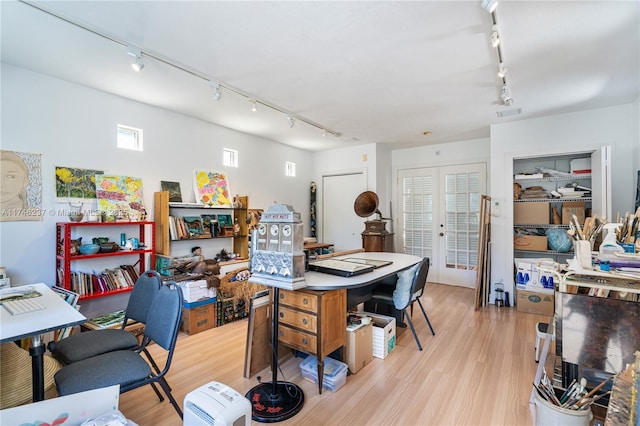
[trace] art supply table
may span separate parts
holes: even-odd
[[[34,299],[45,308],[44,309],[12,316],[4,307],[0,308],[0,343],[5,343],[27,338],[31,338],[31,345],[29,350],[32,360],[33,402],[44,400],[44,364],[43,356],[46,349],[41,336],[45,333],[81,324],[88,319],[65,301],[48,286],[43,283],[35,284],[17,287],[13,287],[0,291],[0,297],[5,298],[10,294],[15,295],[30,289],[42,294]]]

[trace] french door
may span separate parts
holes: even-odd
[[[431,263],[428,281],[470,287],[475,287],[475,276],[478,258],[479,218],[481,195],[486,193],[486,163],[398,170],[398,183],[399,229],[401,233],[403,252],[423,257],[430,257]]]

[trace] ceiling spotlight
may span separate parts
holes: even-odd
[[[250,99],[251,104],[252,102],[251,111],[256,113],[257,109],[256,101],[252,99]]]
[[[294,127],[295,123],[293,118],[289,115],[287,115],[287,119],[289,120],[289,127],[292,128]]]
[[[493,25],[492,29],[492,33],[490,37],[489,38],[489,43],[490,41],[492,47],[496,48],[500,43],[500,38],[497,25]]]
[[[128,47],[128,54],[134,57],[135,57],[135,61],[131,65],[134,71],[138,72],[142,70],[144,68],[144,64],[142,58],[142,54],[141,50],[136,48],[130,47]]]
[[[327,131],[326,129],[322,129],[322,136],[325,137],[327,136]]]
[[[213,90],[215,90],[214,96],[215,100],[220,100],[220,99],[222,95],[221,88],[219,84],[212,81],[210,81],[210,85]]]
[[[501,64],[500,62],[499,69],[497,74],[500,78],[504,78],[505,77],[507,73],[507,69],[502,62]]]
[[[481,5],[482,8],[489,13],[490,13],[494,12],[497,7],[499,1],[495,0],[482,0]]]
[[[505,106],[509,106],[512,104],[513,100],[511,96],[510,88],[506,85],[506,84],[502,86],[501,97],[502,100]]]

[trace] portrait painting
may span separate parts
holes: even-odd
[[[7,150],[0,150],[0,172],[2,176],[0,184],[0,221],[42,221],[42,184],[41,155]]]

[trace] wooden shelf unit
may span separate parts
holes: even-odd
[[[172,256],[172,244],[181,241],[190,241],[194,242],[210,240],[216,240],[233,239],[233,252],[239,255],[243,259],[248,259],[249,252],[247,219],[248,215],[248,196],[237,196],[236,199],[242,204],[242,208],[220,207],[208,207],[200,204],[190,203],[170,203],[168,191],[154,192],[154,218],[156,225],[157,238],[155,244],[155,250],[157,254],[165,256]],[[237,219],[240,228],[240,233],[236,236],[206,236],[202,237],[172,240],[170,236],[169,223],[171,215],[179,210],[187,211],[190,210],[198,210],[198,214],[211,213],[231,213],[233,222]]]
[[[62,222],[56,223],[56,285],[71,290],[71,262],[102,258],[109,258],[125,256],[137,256],[138,260],[133,264],[138,266],[138,270],[140,274],[146,270],[146,256],[150,255],[150,265],[155,264],[155,223],[151,221],[141,222]],[[82,254],[71,254],[71,234],[73,229],[91,228],[137,228],[137,237],[144,248],[130,251],[122,250],[110,253]],[[79,300],[93,299],[131,291],[132,286],[107,291],[80,295]],[[149,228],[151,240],[149,245],[146,244],[146,232]],[[62,281],[57,271],[62,267]]]

